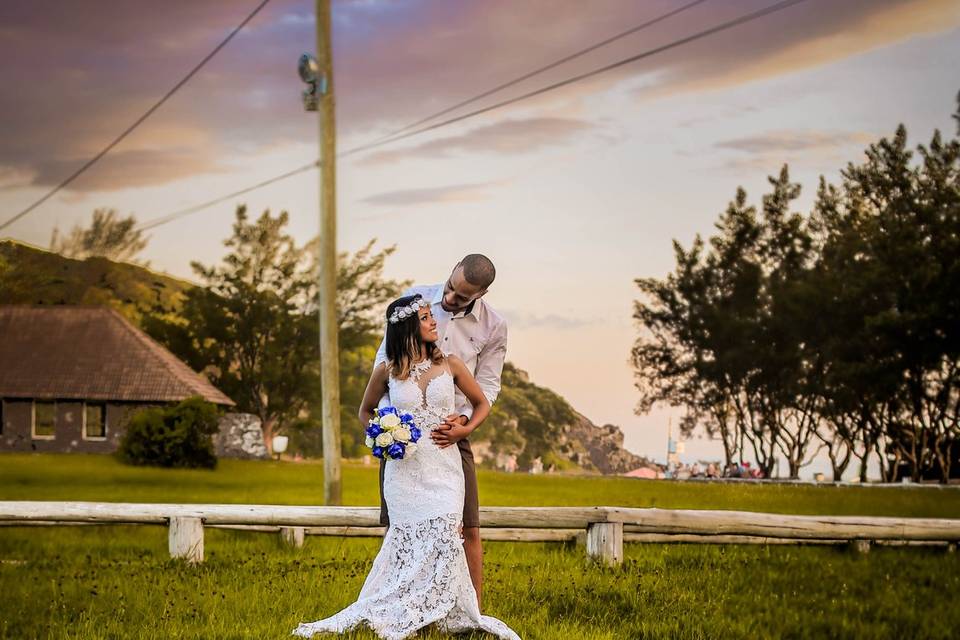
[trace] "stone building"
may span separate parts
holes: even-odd
[[[172,403],[196,395],[223,407],[234,406],[234,402],[170,352],[112,309],[104,307],[0,305],[0,451],[112,452],[116,449],[131,414],[146,407]]]

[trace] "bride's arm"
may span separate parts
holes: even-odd
[[[473,407],[473,414],[464,427],[469,433],[478,427],[486,418],[489,414],[491,407],[489,402],[475,378],[460,358],[455,356],[449,356],[450,367],[453,374],[455,383]]]
[[[361,424],[365,427],[373,417],[376,410],[383,395],[388,392],[388,373],[386,363],[381,362],[374,368],[360,404],[359,417]]]

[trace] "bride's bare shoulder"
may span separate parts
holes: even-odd
[[[453,373],[466,370],[466,366],[462,359],[460,359],[457,355],[449,354],[445,356],[448,365]]]

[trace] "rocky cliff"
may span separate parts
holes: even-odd
[[[529,470],[549,469],[560,470],[580,469],[608,474],[624,473],[648,464],[648,460],[623,449],[624,435],[616,425],[597,426],[577,411],[563,398],[551,390],[532,383],[527,373],[508,362],[504,367],[501,393],[487,421],[471,439],[476,455],[488,465],[506,469]]]

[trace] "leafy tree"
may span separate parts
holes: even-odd
[[[935,471],[945,482],[950,474],[953,449],[958,441],[958,404],[960,393],[960,315],[958,311],[960,236],[960,143],[956,138],[946,143],[937,131],[928,146],[918,146],[919,164],[907,146],[907,132],[901,125],[892,139],[882,139],[868,148],[865,163],[849,165],[843,173],[842,188],[822,188],[818,209],[828,236],[823,260],[827,268],[835,270],[855,293],[837,301],[850,306],[837,308],[848,314],[854,311],[856,351],[851,353],[834,343],[832,354],[839,376],[833,393],[842,394],[842,387],[854,388],[869,406],[857,406],[857,431],[866,446],[877,451],[886,479],[893,479],[900,464],[906,464],[915,480]]]
[[[815,454],[814,447],[826,448],[837,480],[855,457],[863,480],[871,454],[877,454],[885,479],[893,479],[901,465],[917,480],[935,473],[945,482],[960,452],[960,169],[960,141],[935,133],[929,145],[917,147],[918,162],[908,147],[902,125],[893,137],[868,146],[864,163],[847,165],[838,187],[821,180],[814,209],[808,217],[789,210],[801,187],[790,182],[787,167],[770,180],[772,191],[763,198],[762,215],[748,205],[742,188],[717,222],[717,232],[706,244],[698,235],[688,251],[675,242],[676,269],[664,279],[637,279],[642,296],[633,309],[642,331],[632,351],[640,397],[639,412],[659,402],[686,408],[685,432],[700,427],[722,439],[728,463],[749,448],[761,469],[769,472],[777,454],[786,457],[791,477]]]
[[[85,229],[77,224],[65,238],[60,236],[59,228],[55,228],[52,234],[50,244],[51,250],[71,258],[83,259],[93,256],[101,256],[116,261],[131,261],[146,247],[148,241],[136,227],[136,218],[132,215],[126,218],[119,218],[115,209],[99,208],[94,211],[90,227]]]
[[[204,371],[214,383],[237,403],[238,409],[259,415],[268,448],[274,436],[297,424],[298,440],[310,452],[320,453],[310,443],[318,440],[303,436],[304,429],[318,429],[320,412],[319,327],[317,316],[316,240],[299,246],[285,230],[289,217],[285,211],[274,217],[266,210],[257,220],[249,221],[245,205],[237,208],[232,235],[223,243],[230,250],[219,267],[191,263],[206,285],[187,291],[179,319],[158,318],[148,324],[148,331],[197,370]],[[338,320],[341,337],[341,374],[343,435],[350,452],[362,438],[355,416],[359,407],[357,376],[357,353],[369,353],[379,340],[380,314],[406,283],[384,280],[382,272],[386,257],[393,253],[393,247],[374,253],[372,241],[352,257],[342,254],[338,263]],[[362,375],[369,376],[368,363]]]

